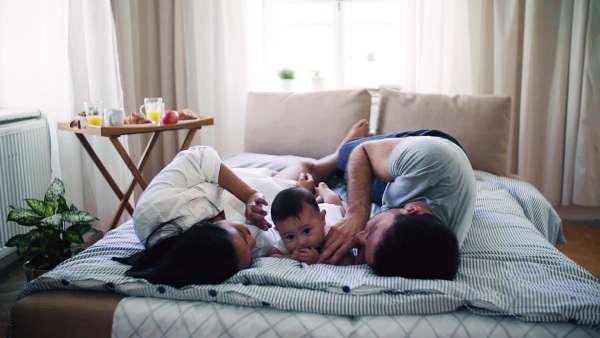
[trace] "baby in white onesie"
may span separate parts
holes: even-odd
[[[315,194],[309,191],[310,187],[293,187],[280,191],[273,201],[271,208],[271,216],[273,223],[281,238],[276,246],[269,252],[268,256],[292,259],[309,264],[314,264],[318,259],[326,236],[330,228],[340,221],[346,212],[341,200],[324,182],[314,188]],[[350,251],[345,257],[341,259],[338,265],[353,265],[355,256]]]

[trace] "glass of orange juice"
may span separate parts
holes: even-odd
[[[98,100],[96,101],[88,101],[84,102],[85,111],[88,123],[92,125],[99,126],[103,126],[103,101]]]
[[[147,105],[146,106],[146,116],[152,121],[157,124],[160,122],[164,109],[164,103],[162,102],[157,102],[155,103],[151,103]]]
[[[162,98],[144,98],[144,104],[139,107],[140,114],[145,115],[149,119],[155,123],[159,124],[164,108],[164,104]]]

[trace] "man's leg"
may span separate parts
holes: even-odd
[[[287,178],[297,181],[301,173],[307,173],[312,175],[316,185],[317,183],[329,181],[338,169],[337,165],[338,155],[342,146],[350,140],[367,136],[369,131],[369,125],[368,121],[363,119],[359,121],[354,125],[351,128],[338,147],[335,152],[322,158],[312,162],[308,161],[302,161],[295,164],[284,169],[275,175],[275,177]]]

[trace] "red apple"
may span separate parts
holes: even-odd
[[[161,119],[162,123],[166,125],[169,124],[174,124],[178,123],[179,117],[179,115],[177,111],[173,110],[166,110],[163,114]]]

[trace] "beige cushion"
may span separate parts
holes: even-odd
[[[333,153],[352,125],[361,119],[369,119],[370,113],[371,97],[366,89],[349,89],[347,90],[326,91],[302,93],[250,92],[247,101],[245,139],[245,152],[278,155],[293,155],[316,158],[320,158]]]
[[[386,88],[382,88],[380,92],[380,103],[378,120],[376,129],[378,134],[384,134],[399,131],[422,129],[437,129],[450,134],[458,140],[466,151],[474,169],[484,171],[503,176],[508,176],[508,146],[510,129],[511,107],[511,98],[507,96],[495,96],[491,95],[473,96],[460,95],[453,96],[407,93]]]

